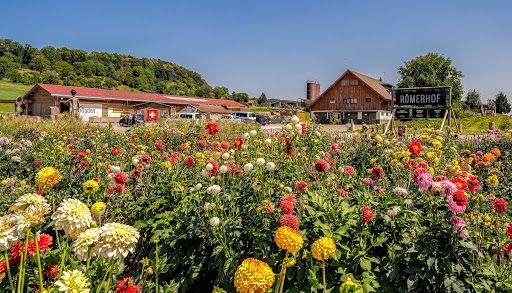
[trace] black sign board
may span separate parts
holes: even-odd
[[[396,119],[401,120],[405,120],[410,118],[410,113],[409,109],[396,109],[395,114]]]
[[[416,119],[419,119],[428,118],[427,114],[427,110],[425,109],[412,109],[412,117]]]
[[[399,90],[395,91],[396,96],[395,105],[414,105],[419,106],[423,105],[442,106],[446,105],[447,95],[447,90],[423,89],[415,89],[413,90]]]
[[[429,109],[429,117],[432,118],[444,118],[445,112],[446,114],[446,109]]]

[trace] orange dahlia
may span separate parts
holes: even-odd
[[[246,293],[263,293],[267,291],[273,284],[275,280],[275,275],[270,266],[266,263],[262,261],[256,259],[250,258],[246,258],[242,263],[237,269],[235,273],[234,284],[237,292]]]
[[[45,190],[50,189],[61,181],[62,177],[61,173],[56,169],[52,167],[45,167],[38,172],[35,177],[36,185],[43,190]]]
[[[275,235],[275,239],[277,246],[291,253],[295,253],[301,249],[303,245],[303,240],[302,236],[291,228],[287,226],[282,226],[277,229]]]
[[[334,256],[336,250],[336,246],[333,240],[329,238],[325,237],[321,237],[321,238],[315,241],[312,246],[311,249],[313,257],[318,260],[322,260],[322,259],[326,260],[330,257]]]

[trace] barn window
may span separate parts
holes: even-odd
[[[371,102],[371,98],[366,98],[366,102],[370,103]]]
[[[349,99],[343,99],[343,104],[349,104]]]
[[[358,85],[358,80],[351,80],[350,83],[350,85]]]
[[[351,99],[351,103],[353,104],[357,104],[357,99]]]
[[[350,80],[342,80],[341,83],[342,86],[346,86],[350,85]]]
[[[336,100],[332,99],[330,101],[331,104],[335,103],[335,101]]]

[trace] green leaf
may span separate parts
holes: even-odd
[[[58,259],[55,256],[51,255],[43,259],[43,262],[50,266],[54,266],[59,264],[59,263]]]
[[[417,283],[418,278],[417,275],[410,275],[407,280],[407,288],[410,290],[415,288]]]
[[[365,258],[360,258],[360,265],[362,269],[367,271],[371,271],[371,261]]]

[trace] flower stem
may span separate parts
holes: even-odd
[[[4,251],[6,264],[6,268],[8,276],[10,287],[12,291],[12,293],[15,293],[15,289],[14,288],[11,274],[10,269],[9,260],[7,251]]]
[[[289,252],[287,250],[285,258],[283,261],[283,262],[280,274],[279,274],[281,278],[280,280],[281,280],[279,293],[282,293],[284,285],[286,270],[287,268],[285,264],[286,260],[288,257]]]
[[[69,237],[68,238],[67,236],[65,245],[66,244],[62,253],[62,254],[61,264],[59,268],[59,273],[57,279],[60,279],[61,276],[63,271],[65,268],[65,261],[67,249],[67,245]]]
[[[155,277],[156,293],[160,292],[159,291],[158,275],[159,259],[159,247],[157,242],[156,246],[155,261],[155,267],[154,269]]]
[[[102,292],[101,291],[101,290],[103,287],[103,285],[108,275],[110,275],[111,271],[113,270],[114,262],[116,260],[112,259],[111,260],[110,265],[108,271],[105,275],[101,282],[99,287],[97,287],[96,293]]]
[[[44,291],[43,290],[43,283],[42,270],[40,256],[40,252],[38,244],[38,237],[36,233],[34,236],[35,247],[36,249],[36,258],[38,269],[39,280],[40,286],[40,292]]]
[[[87,259],[86,272],[86,276],[88,276],[89,269],[90,265],[90,258],[91,258],[90,256],[92,247],[90,247],[88,248]]]
[[[30,230],[28,230],[26,235],[25,238],[24,249],[21,258],[19,273],[18,286],[18,292],[23,292],[24,280],[24,271],[25,267],[24,266],[27,256],[28,244],[28,240],[30,232]]]
[[[324,293],[326,292],[326,283],[325,268],[325,261],[323,257],[323,253],[322,256],[322,260],[323,276],[323,289]]]

